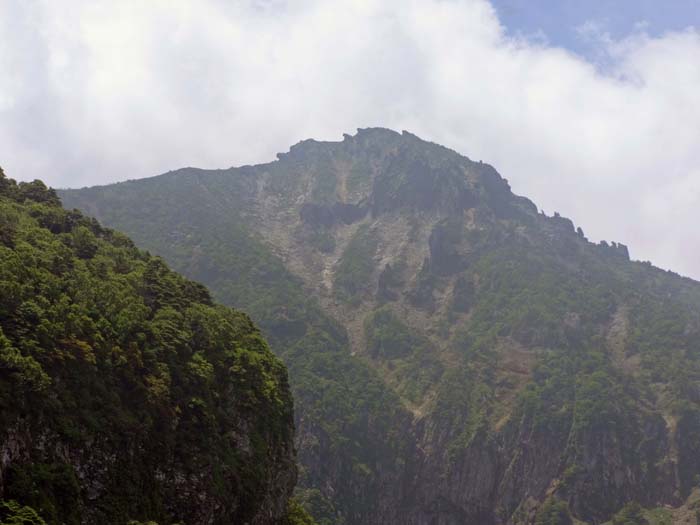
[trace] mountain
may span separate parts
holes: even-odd
[[[293,444],[293,407],[285,367],[272,353],[247,314],[214,304],[207,289],[171,271],[162,260],[141,251],[126,237],[75,211],[64,211],[55,192],[39,181],[17,184],[0,172],[0,524],[136,524],[136,520],[194,524],[277,524],[283,521],[297,474]]]
[[[494,168],[407,133],[365,128],[339,142],[302,141],[272,163],[220,170],[183,169],[152,178],[60,193],[65,203],[131,235],[138,245],[164,257],[176,270],[209,286],[218,301],[248,312],[288,367],[295,406],[300,482],[299,497],[320,523],[437,525],[601,522],[618,514],[618,521],[660,515],[694,497],[700,474],[700,283],[631,259],[624,244],[592,243],[567,218],[544,216],[530,200],[515,195]]]

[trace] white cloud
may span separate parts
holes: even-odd
[[[41,178],[56,186],[79,186],[151,175],[184,166],[219,167],[266,161],[301,138],[336,139],[356,128],[377,125],[407,130],[494,164],[520,194],[527,195],[546,210],[570,216],[594,239],[609,239],[629,243],[633,256],[700,278],[700,231],[696,228],[700,199],[700,35],[695,29],[651,39],[640,26],[637,33],[619,42],[607,36],[598,43],[609,58],[604,72],[578,56],[546,45],[546,39],[508,39],[491,6],[485,0],[322,0],[231,2],[150,1],[63,2],[8,0],[0,4],[0,162],[11,176],[24,179]]]

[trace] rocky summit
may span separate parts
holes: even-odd
[[[405,525],[623,523],[694,523],[700,472],[700,283],[631,259],[624,244],[588,241],[583,230],[562,216],[545,216],[530,200],[516,195],[493,167],[407,133],[364,128],[338,142],[302,141],[272,163],[219,170],[184,169],[147,179],[59,192],[64,203],[130,235],[139,246],[163,257],[175,270],[208,286],[216,300],[248,312],[287,367],[294,399],[299,473],[298,498],[321,525],[401,524]]]

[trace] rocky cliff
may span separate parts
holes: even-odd
[[[84,523],[125,524],[131,520],[195,524],[277,524],[284,518],[297,475],[293,442],[293,411],[286,370],[270,351],[260,333],[246,314],[213,303],[207,289],[172,272],[162,260],[137,249],[127,237],[99,225],[95,220],[61,208],[57,195],[38,181],[17,184],[0,172],[0,501],[1,523],[79,524]]]
[[[515,195],[494,168],[413,136],[382,129],[366,129],[339,142],[303,141],[270,164],[210,171],[189,168],[148,179],[61,193],[66,203],[131,234],[138,244],[163,256],[178,270],[208,285],[221,302],[248,310],[289,368],[296,404],[302,497],[321,523],[493,524],[564,523],[573,518],[600,524],[633,500],[647,508],[680,504],[691,494],[700,474],[700,284],[630,259],[625,245],[591,242],[566,217],[543,215],[531,201]]]

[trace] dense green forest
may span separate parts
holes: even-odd
[[[97,523],[125,525],[132,520],[161,523],[310,523],[296,501],[287,506],[297,477],[293,445],[293,406],[285,369],[246,314],[214,303],[204,287],[171,271],[163,260],[136,248],[130,239],[75,211],[64,211],[55,192],[39,181],[18,184],[0,171],[0,444],[3,460],[0,469],[0,524],[64,524]]]

